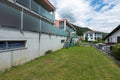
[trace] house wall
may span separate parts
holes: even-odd
[[[95,37],[96,38],[102,38],[102,34],[100,33],[93,33],[85,34],[85,32],[83,36],[84,36],[84,41],[86,36],[87,36],[89,42],[90,41],[96,41]]]
[[[55,51],[56,50],[63,48],[64,43],[61,43],[61,40],[66,40],[66,37],[60,36],[51,35],[45,34],[42,33],[40,37],[39,33],[35,32],[27,31],[23,31],[23,33],[20,32],[20,30],[7,28],[0,28],[0,33],[3,33],[1,34],[0,35],[0,41],[15,40],[26,40],[26,47],[24,48],[13,49],[3,50],[0,51],[0,70],[3,70],[8,69],[13,66],[19,65],[27,62],[41,56],[45,55],[45,53],[49,50]]]
[[[120,30],[119,30],[107,38],[105,41],[105,43],[108,43],[108,39],[109,37],[109,41],[111,44],[111,42],[113,43],[117,43],[117,36],[120,36]]]
[[[94,33],[90,33],[89,35],[88,33],[88,41],[94,41]],[[90,35],[91,35],[91,36],[90,37]]]

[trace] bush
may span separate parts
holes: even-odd
[[[112,47],[112,55],[118,60],[120,60],[120,44],[116,44],[118,45]]]

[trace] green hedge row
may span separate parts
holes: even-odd
[[[112,55],[118,60],[120,60],[120,44],[116,44],[118,45],[112,47]]]

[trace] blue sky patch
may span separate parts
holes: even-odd
[[[106,6],[108,6],[110,7],[107,7],[109,8],[105,10],[111,10],[115,5],[116,4],[111,4],[110,6],[108,5],[110,4],[103,1],[105,0],[91,0],[90,6],[91,6],[96,9],[93,9],[98,12],[101,11],[102,8]]]
[[[85,21],[88,22],[92,21],[92,18],[89,18]]]

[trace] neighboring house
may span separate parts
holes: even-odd
[[[63,19],[61,20],[56,20],[55,23],[56,27],[57,27],[66,31],[69,33],[75,33],[76,35],[76,29],[67,19]]]
[[[0,0],[0,70],[4,70],[13,66],[19,65],[34,59],[40,56],[45,55],[45,53],[51,50],[52,51],[54,51],[63,48],[64,44],[64,42],[66,39],[68,35],[68,34],[66,31],[59,29],[54,26],[55,17],[54,15],[55,7],[47,0]]]
[[[87,40],[88,41],[97,41],[98,39],[102,39],[102,32],[94,31],[86,31],[88,32],[84,32],[83,36],[85,41],[86,38]]]
[[[74,44],[75,43],[79,40],[79,36],[76,35],[76,29],[67,19],[64,19],[60,20],[56,20],[55,23],[56,27],[60,28],[58,29],[63,29],[63,30],[68,32],[69,36],[67,37],[71,40],[74,40]]]
[[[120,43],[120,25],[118,26],[110,33],[104,38],[105,42],[106,43],[110,43],[111,44],[116,43]]]

